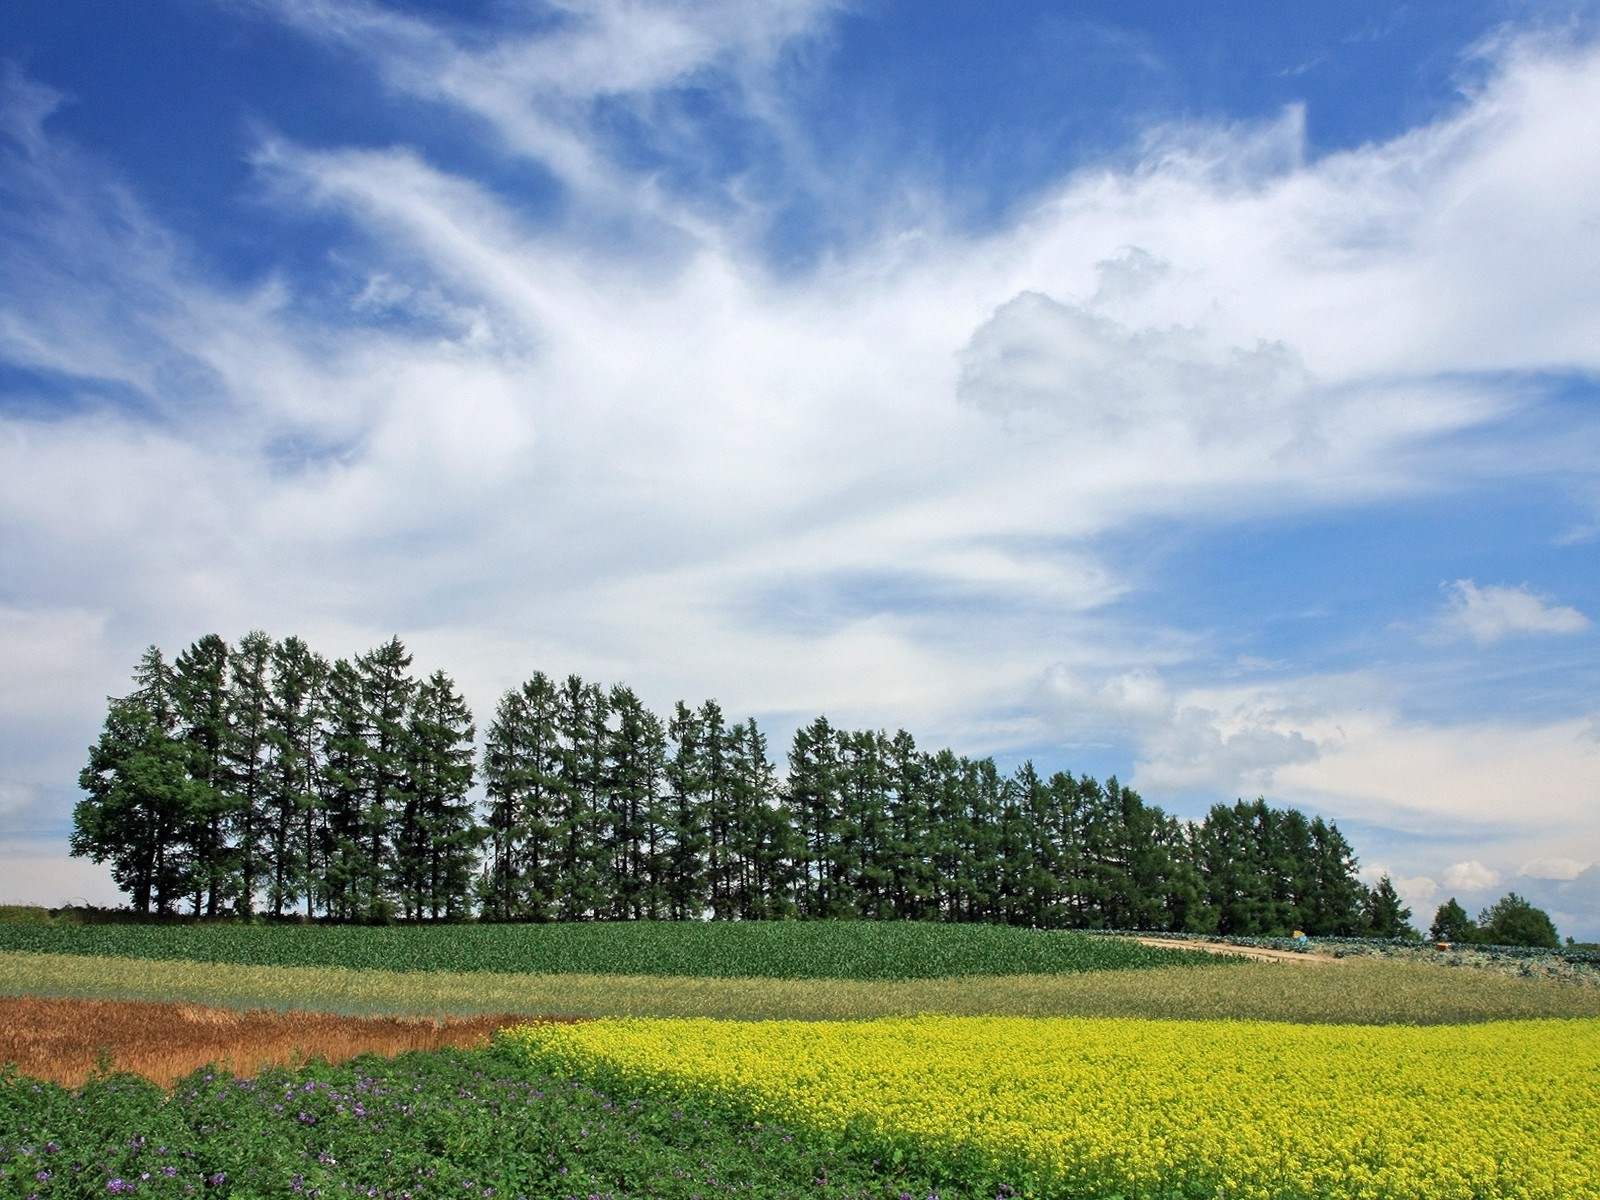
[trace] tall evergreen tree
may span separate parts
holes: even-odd
[[[1001,779],[992,758],[972,759],[962,757],[960,761],[960,799],[963,811],[958,828],[965,837],[965,843],[961,848],[961,872],[955,881],[965,920],[992,922],[999,918],[997,907],[1001,872],[999,857]]]
[[[407,804],[411,750],[410,714],[418,683],[407,673],[413,659],[397,636],[356,659],[355,667],[364,711],[366,739],[356,763],[361,806],[360,833],[367,855],[358,891],[365,903],[366,920],[386,921],[396,912],[398,872],[394,835]]]
[[[768,756],[766,738],[753,719],[736,724],[729,733],[734,801],[734,819],[739,872],[735,895],[735,915],[742,919],[780,919],[793,915],[793,864],[796,850],[788,813],[779,794],[774,767]]]
[[[1209,904],[1218,914],[1218,931],[1224,934],[1247,936],[1267,932],[1272,916],[1272,887],[1263,846],[1266,816],[1264,803],[1247,804],[1241,800],[1232,806],[1213,805],[1200,827],[1196,844],[1197,861],[1207,887]]]
[[[562,920],[586,919],[603,910],[607,903],[600,891],[604,864],[608,857],[612,832],[607,826],[608,809],[602,799],[606,779],[607,709],[605,693],[596,685],[585,683],[578,675],[570,675],[557,693],[557,724],[559,783],[554,795],[555,839],[558,881],[557,916]]]
[[[657,919],[665,909],[666,846],[669,832],[662,796],[666,766],[666,734],[661,722],[628,687],[612,687],[607,702],[613,717],[607,748],[609,822],[613,831],[609,887],[612,896],[611,915],[618,918]]]
[[[402,909],[408,918],[457,918],[466,915],[471,882],[481,840],[469,794],[475,776],[474,725],[471,713],[449,676],[437,670],[418,685],[408,718],[403,812],[397,833],[396,876]]]
[[[1416,931],[1410,926],[1411,910],[1404,906],[1389,876],[1385,873],[1368,893],[1363,904],[1363,917],[1367,936],[1392,939],[1416,937]]]
[[[705,858],[705,903],[712,919],[728,919],[736,915],[741,849],[736,807],[734,752],[724,714],[716,701],[706,700],[694,715],[694,783],[704,836]]]
[[[893,915],[901,919],[926,920],[937,915],[937,892],[933,858],[934,838],[927,756],[918,751],[913,735],[902,729],[889,739],[884,752],[883,766],[888,804],[884,854],[890,871],[888,886]]]
[[[1361,913],[1362,891],[1357,875],[1358,861],[1351,846],[1336,825],[1317,817],[1312,820],[1310,828],[1313,886],[1310,902],[1301,905],[1300,928],[1309,934],[1347,936],[1358,934],[1364,922]]]
[[[341,658],[333,662],[327,679],[320,744],[321,769],[319,807],[322,816],[318,856],[323,866],[320,888],[328,916],[341,920],[357,920],[367,899],[362,887],[369,877],[366,855],[365,820],[367,813],[367,752],[371,735],[369,715],[363,700],[360,676],[351,660]]]
[[[1114,928],[1157,929],[1166,928],[1170,889],[1175,871],[1169,839],[1164,836],[1165,815],[1160,808],[1147,805],[1137,793],[1112,778],[1106,782],[1104,792],[1108,815],[1117,832],[1111,843],[1113,847],[1112,876],[1115,887],[1104,908],[1106,926]]]
[[[1079,929],[1088,927],[1093,902],[1087,888],[1090,803],[1099,796],[1099,788],[1087,780],[1082,783],[1069,772],[1054,773],[1047,782],[1050,837],[1056,864],[1055,874],[1058,882],[1058,922],[1061,927]]]
[[[678,701],[667,725],[667,736],[671,747],[665,771],[668,797],[668,844],[664,885],[667,914],[673,920],[700,919],[707,903],[707,856],[709,837],[704,800],[707,791],[706,752],[703,715]]]
[[[885,760],[889,741],[883,732],[866,730],[841,733],[838,738],[840,763],[838,865],[839,894],[836,901],[864,919],[884,919],[892,916],[894,872],[890,861],[889,782]]]
[[[1029,788],[1040,781],[1029,762],[1013,775],[1000,781],[996,817],[996,856],[994,918],[1009,925],[1031,924],[1029,917],[1029,887],[1033,872],[1034,839],[1027,828],[1027,807],[1030,803]]]
[[[1429,938],[1436,942],[1469,944],[1479,940],[1479,931],[1476,923],[1467,914],[1454,896],[1438,908],[1429,930]]]
[[[236,800],[229,787],[227,752],[230,740],[227,678],[228,646],[220,636],[208,633],[176,657],[173,671],[181,737],[188,753],[190,775],[196,786],[193,791],[195,814],[193,910],[215,918],[240,891],[237,857],[227,838],[236,816]]]
[[[796,903],[802,917],[840,917],[842,905],[837,894],[837,866],[840,861],[840,784],[841,768],[835,731],[824,715],[795,731],[788,758],[787,800],[796,828],[800,858],[797,864]]]
[[[481,890],[483,912],[492,919],[545,921],[554,918],[558,897],[556,816],[562,787],[557,688],[548,676],[537,672],[517,691],[504,694],[487,735],[483,778],[487,797],[490,856]]]
[[[923,784],[927,798],[928,825],[927,852],[931,870],[932,897],[930,915],[953,921],[966,919],[961,880],[971,872],[966,850],[972,839],[968,824],[970,815],[965,796],[965,761],[946,748],[923,758]]]
[[[304,898],[306,919],[311,919],[322,887],[318,854],[322,840],[322,807],[319,794],[320,732],[329,665],[297,636],[291,636],[273,646],[267,729],[268,757],[263,810],[270,877],[267,886],[267,905],[275,917]]]
[[[228,659],[227,734],[224,749],[228,827],[238,884],[236,911],[247,918],[253,913],[263,865],[269,852],[266,844],[269,822],[265,807],[268,788],[271,706],[270,675],[274,644],[264,632],[257,630],[246,633]]]

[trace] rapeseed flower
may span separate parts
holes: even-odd
[[[1031,1196],[1204,1196],[1241,1200],[1600,1200],[1600,1020],[1557,1020],[1418,1027],[1115,1019],[921,1017],[860,1022],[744,1022],[705,1020],[605,1020],[573,1026],[529,1025],[509,1035],[544,1064],[569,1070],[604,1070],[778,1121],[834,1132],[862,1128],[887,1145],[957,1161],[980,1160]]]

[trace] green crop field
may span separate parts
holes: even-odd
[[[357,1195],[413,1200],[455,1197],[554,1200],[576,1197],[708,1197],[733,1194],[752,1200],[786,1197],[892,1197],[909,1188],[930,1196],[933,1180],[906,1168],[885,1171],[869,1155],[777,1127],[755,1128],[685,1110],[668,1098],[607,1094],[590,1086],[533,1072],[516,1056],[500,1049],[407,1054],[392,1060],[370,1058],[237,1079],[216,1070],[196,1071],[169,1095],[133,1076],[94,1079],[77,1094],[0,1073],[0,1196],[7,1200],[82,1200],[123,1195],[171,1200],[196,1195],[258,1200]]]
[[[666,922],[384,927],[202,924],[137,925],[0,923],[0,950],[258,966],[335,967],[356,970],[682,976],[700,978],[853,979],[928,979],[959,975],[1051,974],[1192,964],[1215,968],[1217,959],[1198,952],[1154,949],[1126,940],[986,925],[944,925],[904,922]]]
[[[487,926],[405,928],[81,925],[20,920],[0,924],[0,994],[187,1001],[234,1007],[311,1008],[347,1013],[462,1013],[851,1022],[941,1013],[940,1018],[1137,1019],[1209,1063],[1176,1020],[1216,1041],[1216,1022],[1235,1023],[1264,1076],[1211,1080],[1250,1113],[1254,1086],[1317,1088],[1357,1068],[1372,1073],[1371,1055],[1344,1064],[1337,1047],[1366,1044],[1361,1026],[1391,1026],[1395,1053],[1413,1053],[1410,1029],[1536,1018],[1567,1018],[1544,1026],[1584,1056],[1593,1052],[1600,988],[1375,957],[1324,963],[1254,962],[1147,949],[1129,941],[989,927],[874,924]],[[586,1197],[859,1197],[957,1200],[1030,1194],[1045,1200],[1190,1200],[1230,1196],[1227,1154],[1145,1177],[1087,1163],[1040,1174],[1019,1159],[871,1124],[756,1113],[723,1089],[674,1085],[660,1073],[554,1067],[505,1041],[491,1048],[305,1066],[238,1080],[220,1066],[195,1073],[169,1094],[133,1077],[104,1075],[77,1092],[0,1073],[0,1200],[135,1196],[273,1198],[362,1195],[418,1200],[455,1196],[568,1200]],[[1546,1178],[1531,1164],[1493,1161],[1494,1148],[1541,1135],[1520,1128],[1481,1135],[1482,1165],[1439,1151],[1450,1172],[1407,1159],[1425,1200],[1592,1200],[1577,1158]],[[1251,1147],[1252,1195],[1338,1200],[1364,1192],[1328,1167],[1280,1188],[1252,1130],[1240,1128],[1237,1145]],[[1149,1071],[1151,1112],[1168,1111],[1153,1043],[1131,1028],[1112,1061],[1085,1063],[1118,1078]],[[946,1090],[984,1075],[989,1053],[954,1037],[937,1052]],[[1351,1181],[1385,1154],[1412,1153],[1389,1143],[1357,1146]],[[697,1070],[740,1080],[745,1068],[708,1050]],[[1290,1029],[1306,1031],[1279,1070],[1274,1048]],[[1120,1129],[1110,1108],[1083,1129]],[[919,1062],[917,1046],[901,1040],[898,1061]],[[998,1124],[983,1135],[996,1146],[1011,1145]],[[1051,1042],[1051,1054],[1071,1057],[1071,1044]],[[1537,1109],[1537,1072],[1526,1104]]]

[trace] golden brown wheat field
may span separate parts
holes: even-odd
[[[505,1025],[527,1023],[527,1016],[495,1015],[438,1018],[406,1017],[352,1017],[310,1012],[244,1011],[186,1003],[0,996],[0,1063],[14,1063],[22,1074],[75,1087],[85,1082],[104,1049],[116,1069],[137,1073],[165,1086],[209,1062],[225,1063],[234,1073],[251,1074],[263,1067],[317,1057],[337,1062],[370,1052],[389,1056],[409,1050],[485,1044],[495,1030]]]

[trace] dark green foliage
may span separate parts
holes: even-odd
[[[271,748],[271,698],[270,675],[274,646],[272,640],[262,631],[250,631],[228,658],[229,678],[227,701],[228,718],[224,748],[225,789],[232,802],[227,807],[232,852],[236,862],[238,881],[236,907],[240,916],[251,916],[268,850],[267,798],[270,780],[268,755]]]
[[[9,904],[0,904],[0,924],[31,924],[42,925],[49,924],[52,918],[50,910],[41,906]]]
[[[869,1153],[675,1103],[536,1074],[519,1054],[490,1050],[406,1054],[390,1061],[369,1056],[337,1067],[318,1064],[243,1080],[209,1068],[180,1081],[171,1097],[136,1077],[118,1075],[94,1080],[79,1093],[0,1074],[0,1198],[58,1200],[116,1195],[174,1198],[197,1194],[253,1200],[357,1194],[416,1200],[453,1196],[546,1200],[597,1195],[678,1198],[739,1194],[754,1199],[786,1197],[892,1197],[907,1192],[930,1195],[932,1178],[909,1165],[881,1166]]]
[[[474,778],[474,728],[471,713],[449,677],[438,670],[420,684],[411,708],[405,743],[405,777],[402,814],[396,841],[396,883],[405,917],[456,918],[465,916],[480,836],[472,804],[467,795]]]
[[[288,637],[273,647],[267,736],[269,760],[262,818],[266,833],[268,863],[267,906],[276,917],[303,899],[307,918],[314,913],[323,876],[321,862],[320,739],[330,667],[298,637]]]
[[[138,924],[77,926],[0,925],[0,950],[277,966],[340,967],[354,970],[527,972],[722,977],[881,979],[1072,972],[1218,962],[1199,952],[1152,949],[1124,939],[1100,938],[1069,932],[1039,932],[1000,925],[865,921],[791,922],[630,922],[501,925],[360,927],[339,925]]]
[[[1231,935],[1286,935],[1297,929],[1314,936],[1350,936],[1364,934],[1368,925],[1361,908],[1367,896],[1355,875],[1357,860],[1339,830],[1318,818],[1309,821],[1296,810],[1275,810],[1260,799],[1212,808],[1193,836],[1195,862],[1201,876],[1206,907],[1215,915],[1215,932]],[[1191,922],[1190,929],[1202,930],[1204,926]]]
[[[1429,939],[1462,944],[1479,944],[1554,949],[1562,947],[1550,916],[1513,891],[1482,911],[1475,923],[1454,897],[1438,908],[1429,931]]]
[[[204,810],[200,784],[190,775],[188,749],[139,698],[112,702],[103,731],[78,782],[88,797],[76,805],[70,844],[72,854],[110,865],[113,879],[131,897],[136,911],[165,913],[190,892],[197,874],[186,846],[194,834],[196,814]]]
[[[483,915],[494,920],[547,920],[554,916],[556,832],[553,822],[560,788],[556,687],[543,673],[537,673],[518,690],[503,695],[489,730],[484,759],[484,781],[488,802],[487,822],[491,850],[487,873],[480,887]]]
[[[607,753],[607,808],[611,833],[608,878],[612,900],[611,917],[627,919],[656,919],[662,915],[666,902],[666,859],[668,839],[663,801],[666,766],[666,733],[660,721],[629,688],[620,685],[612,689],[607,700],[614,717]]]
[[[215,634],[200,639],[168,667],[153,647],[139,664],[134,695],[116,702],[81,782],[91,798],[79,806],[74,851],[110,863],[139,910],[170,913],[185,899],[192,915],[285,913],[303,901],[305,916],[380,924],[396,919],[524,921],[849,919],[1003,923],[1040,929],[1124,928],[1245,935],[1349,935],[1407,928],[1392,887],[1370,893],[1356,880],[1356,857],[1336,826],[1257,801],[1215,806],[1201,823],[1179,821],[1118,782],[1059,772],[1045,779],[1028,763],[1004,777],[991,759],[920,751],[909,733],[838,729],[823,715],[795,731],[782,783],[755,721],[729,722],[716,701],[676,706],[664,724],[629,689],[536,675],[500,699],[482,754],[483,815],[467,798],[477,770],[472,715],[444,672],[417,681],[400,639],[330,666],[294,637],[279,643],[252,631],[232,650]]]
[[[1416,931],[1410,926],[1411,910],[1403,906],[1389,876],[1385,873],[1369,892],[1363,905],[1363,916],[1368,936],[1380,938],[1416,938]]]
[[[303,899],[306,913],[377,922],[393,916],[467,917],[480,833],[468,794],[474,771],[473,720],[452,682],[440,671],[420,684],[406,673],[411,659],[398,639],[331,667],[296,637],[279,643],[252,631],[233,650],[216,634],[200,638],[169,667],[154,646],[145,652],[135,673],[136,691],[110,703],[106,726],[79,781],[88,798],[76,808],[72,853],[107,863],[139,913],[171,914],[184,899],[193,915],[251,917],[260,899],[275,916]]]
[[[1481,912],[1478,919],[1478,932],[1479,940],[1490,944],[1558,949],[1561,943],[1555,927],[1548,914],[1513,891]]]
[[[1430,941],[1469,944],[1479,940],[1479,933],[1476,922],[1471,919],[1455,898],[1451,897],[1446,903],[1438,908],[1429,930]]]
[[[173,664],[174,687],[178,716],[178,735],[186,751],[188,773],[194,786],[190,792],[190,842],[193,860],[193,908],[214,917],[222,913],[239,892],[231,875],[239,857],[226,838],[238,816],[239,800],[230,789],[228,754],[230,741],[229,698],[227,683],[229,647],[218,635],[208,633],[178,655]]]

